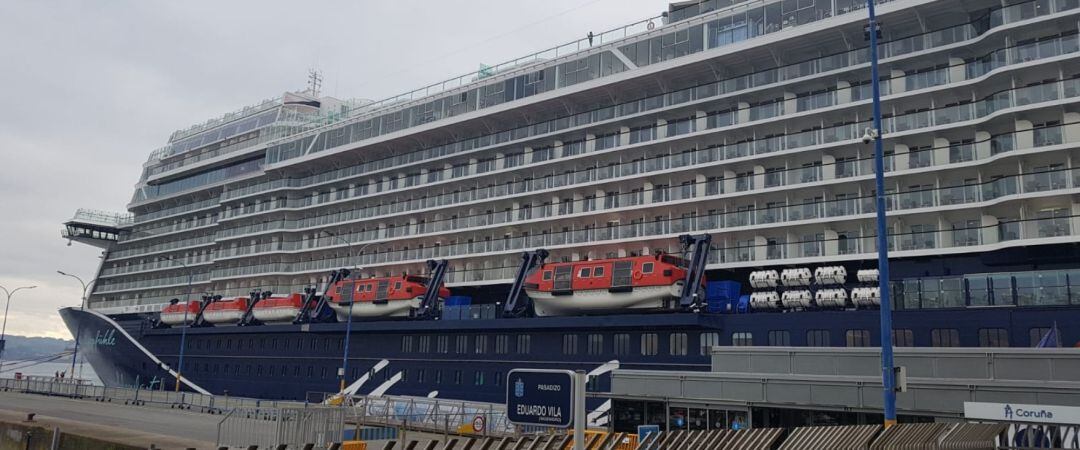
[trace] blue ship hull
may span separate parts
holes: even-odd
[[[414,320],[354,322],[346,378],[349,384],[367,374],[370,379],[356,392],[364,395],[382,387],[383,394],[425,396],[489,402],[504,402],[506,373],[518,367],[598,371],[588,389],[601,392],[609,390],[610,367],[661,370],[709,370],[709,361],[701,347],[709,345],[878,346],[878,311],[871,310],[736,314],[679,313],[479,320]],[[184,389],[203,392],[270,399],[321,399],[324,393],[337,392],[346,326],[342,323],[300,325],[226,326],[188,328],[186,335],[182,373],[190,383]],[[93,311],[69,308],[60,311],[69,329],[80,337],[80,350],[107,386],[152,386],[160,382],[173,389],[183,331],[177,328],[154,329],[148,317],[134,316],[111,318]],[[1033,331],[1059,324],[1061,342],[1067,347],[1080,340],[1080,331],[1070,324],[1080,323],[1080,306],[1053,307],[1004,307],[895,311],[894,326],[905,334],[903,345],[932,346],[947,338],[949,345],[975,347],[987,344],[988,330],[993,330],[993,344],[1022,347],[1035,346],[1039,335]],[[950,330],[944,338],[939,330]]]

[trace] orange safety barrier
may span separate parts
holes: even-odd
[[[340,450],[367,450],[367,443],[363,441],[346,441],[341,444]]]

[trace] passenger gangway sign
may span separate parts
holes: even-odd
[[[566,370],[515,369],[509,372],[507,382],[507,417],[512,423],[520,425],[535,425],[567,428],[573,423],[575,386],[575,372]]]

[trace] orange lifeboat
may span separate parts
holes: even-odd
[[[202,303],[196,299],[192,301],[184,302],[171,303],[163,308],[160,313],[160,322],[172,326],[184,324],[189,325],[193,322],[197,316]]]
[[[409,315],[412,310],[419,308],[422,298],[428,291],[428,278],[414,275],[402,275],[404,276],[340,281],[328,288],[329,304],[340,320],[344,320],[351,313],[353,317],[367,318],[376,317],[404,317]],[[450,290],[440,285],[439,298],[450,297]]]
[[[619,312],[631,309],[659,309],[668,306],[671,300],[680,296],[686,273],[687,261],[671,255],[661,254],[597,260],[544,264],[525,278],[524,289],[533,302],[537,316],[552,316]]]
[[[281,297],[271,297],[259,300],[252,309],[252,314],[253,318],[263,323],[280,323],[291,322],[296,318],[304,304],[304,296],[298,293],[294,293],[287,296]]]
[[[222,299],[207,305],[203,313],[203,318],[206,322],[214,324],[225,323],[236,323],[241,319],[246,311],[249,299],[241,297],[231,299]]]

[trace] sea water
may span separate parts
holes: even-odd
[[[15,361],[4,360],[0,369],[0,377],[7,378],[13,378],[17,372],[25,376],[47,376],[51,377],[60,372],[66,372],[65,378],[70,378],[72,375],[72,364],[70,358],[65,361],[60,360],[51,362]],[[76,363],[74,372],[75,378],[88,380],[95,385],[101,385],[101,382],[89,363],[81,361]]]

